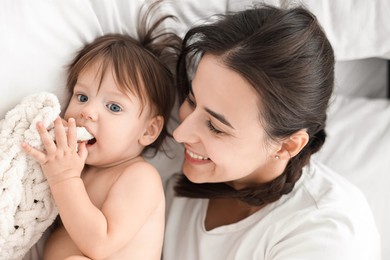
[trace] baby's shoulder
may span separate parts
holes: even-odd
[[[161,182],[161,177],[158,171],[153,165],[148,162],[144,160],[137,160],[137,161],[130,164],[126,166],[118,180],[123,181],[130,181],[134,183],[151,182],[156,182],[160,184]]]
[[[157,169],[150,163],[144,159],[139,159],[128,165],[126,167],[124,170],[124,173],[130,174],[131,173],[143,172],[147,173],[154,174],[158,173]]]

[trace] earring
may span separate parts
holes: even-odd
[[[279,155],[275,155],[274,158],[278,160],[279,158],[280,160],[280,156]]]

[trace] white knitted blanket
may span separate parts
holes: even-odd
[[[48,129],[53,128],[53,122],[60,113],[60,105],[56,96],[50,93],[43,92],[25,98],[0,121],[0,259],[8,260],[21,259],[25,254],[39,239],[43,233],[53,222],[58,213],[51,195],[49,187],[38,162],[24,152],[21,147],[21,143],[25,141],[34,147],[42,150],[42,145],[40,137],[36,129],[36,123],[41,120]],[[77,128],[78,139],[87,140],[92,138],[84,128]]]

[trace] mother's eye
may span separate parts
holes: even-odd
[[[78,94],[77,97],[78,101],[81,102],[87,102],[88,101],[88,97],[87,96],[82,94]]]
[[[208,128],[212,133],[217,134],[222,134],[223,132],[218,129],[212,124],[211,120],[207,120],[206,123]]]
[[[112,104],[107,104],[107,108],[111,111],[114,112],[118,112],[122,111],[122,109],[118,104],[110,103]]]

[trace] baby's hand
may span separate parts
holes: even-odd
[[[76,137],[78,142],[91,140],[91,139],[95,138],[83,127],[76,127]],[[49,133],[52,139],[55,140],[55,128],[48,130]],[[68,123],[67,122],[64,128],[67,133],[68,130],[68,126],[67,128]]]
[[[47,179],[50,186],[54,185],[57,183],[73,178],[80,177],[83,168],[88,154],[85,142],[77,143],[76,125],[74,119],[70,118],[67,123],[68,125],[68,131],[66,132],[60,117],[58,117],[54,122],[55,142],[41,121],[37,125],[38,132],[41,138],[44,149],[44,151],[40,151],[32,147],[26,143],[22,144],[24,151],[29,154],[40,163],[44,174]]]

